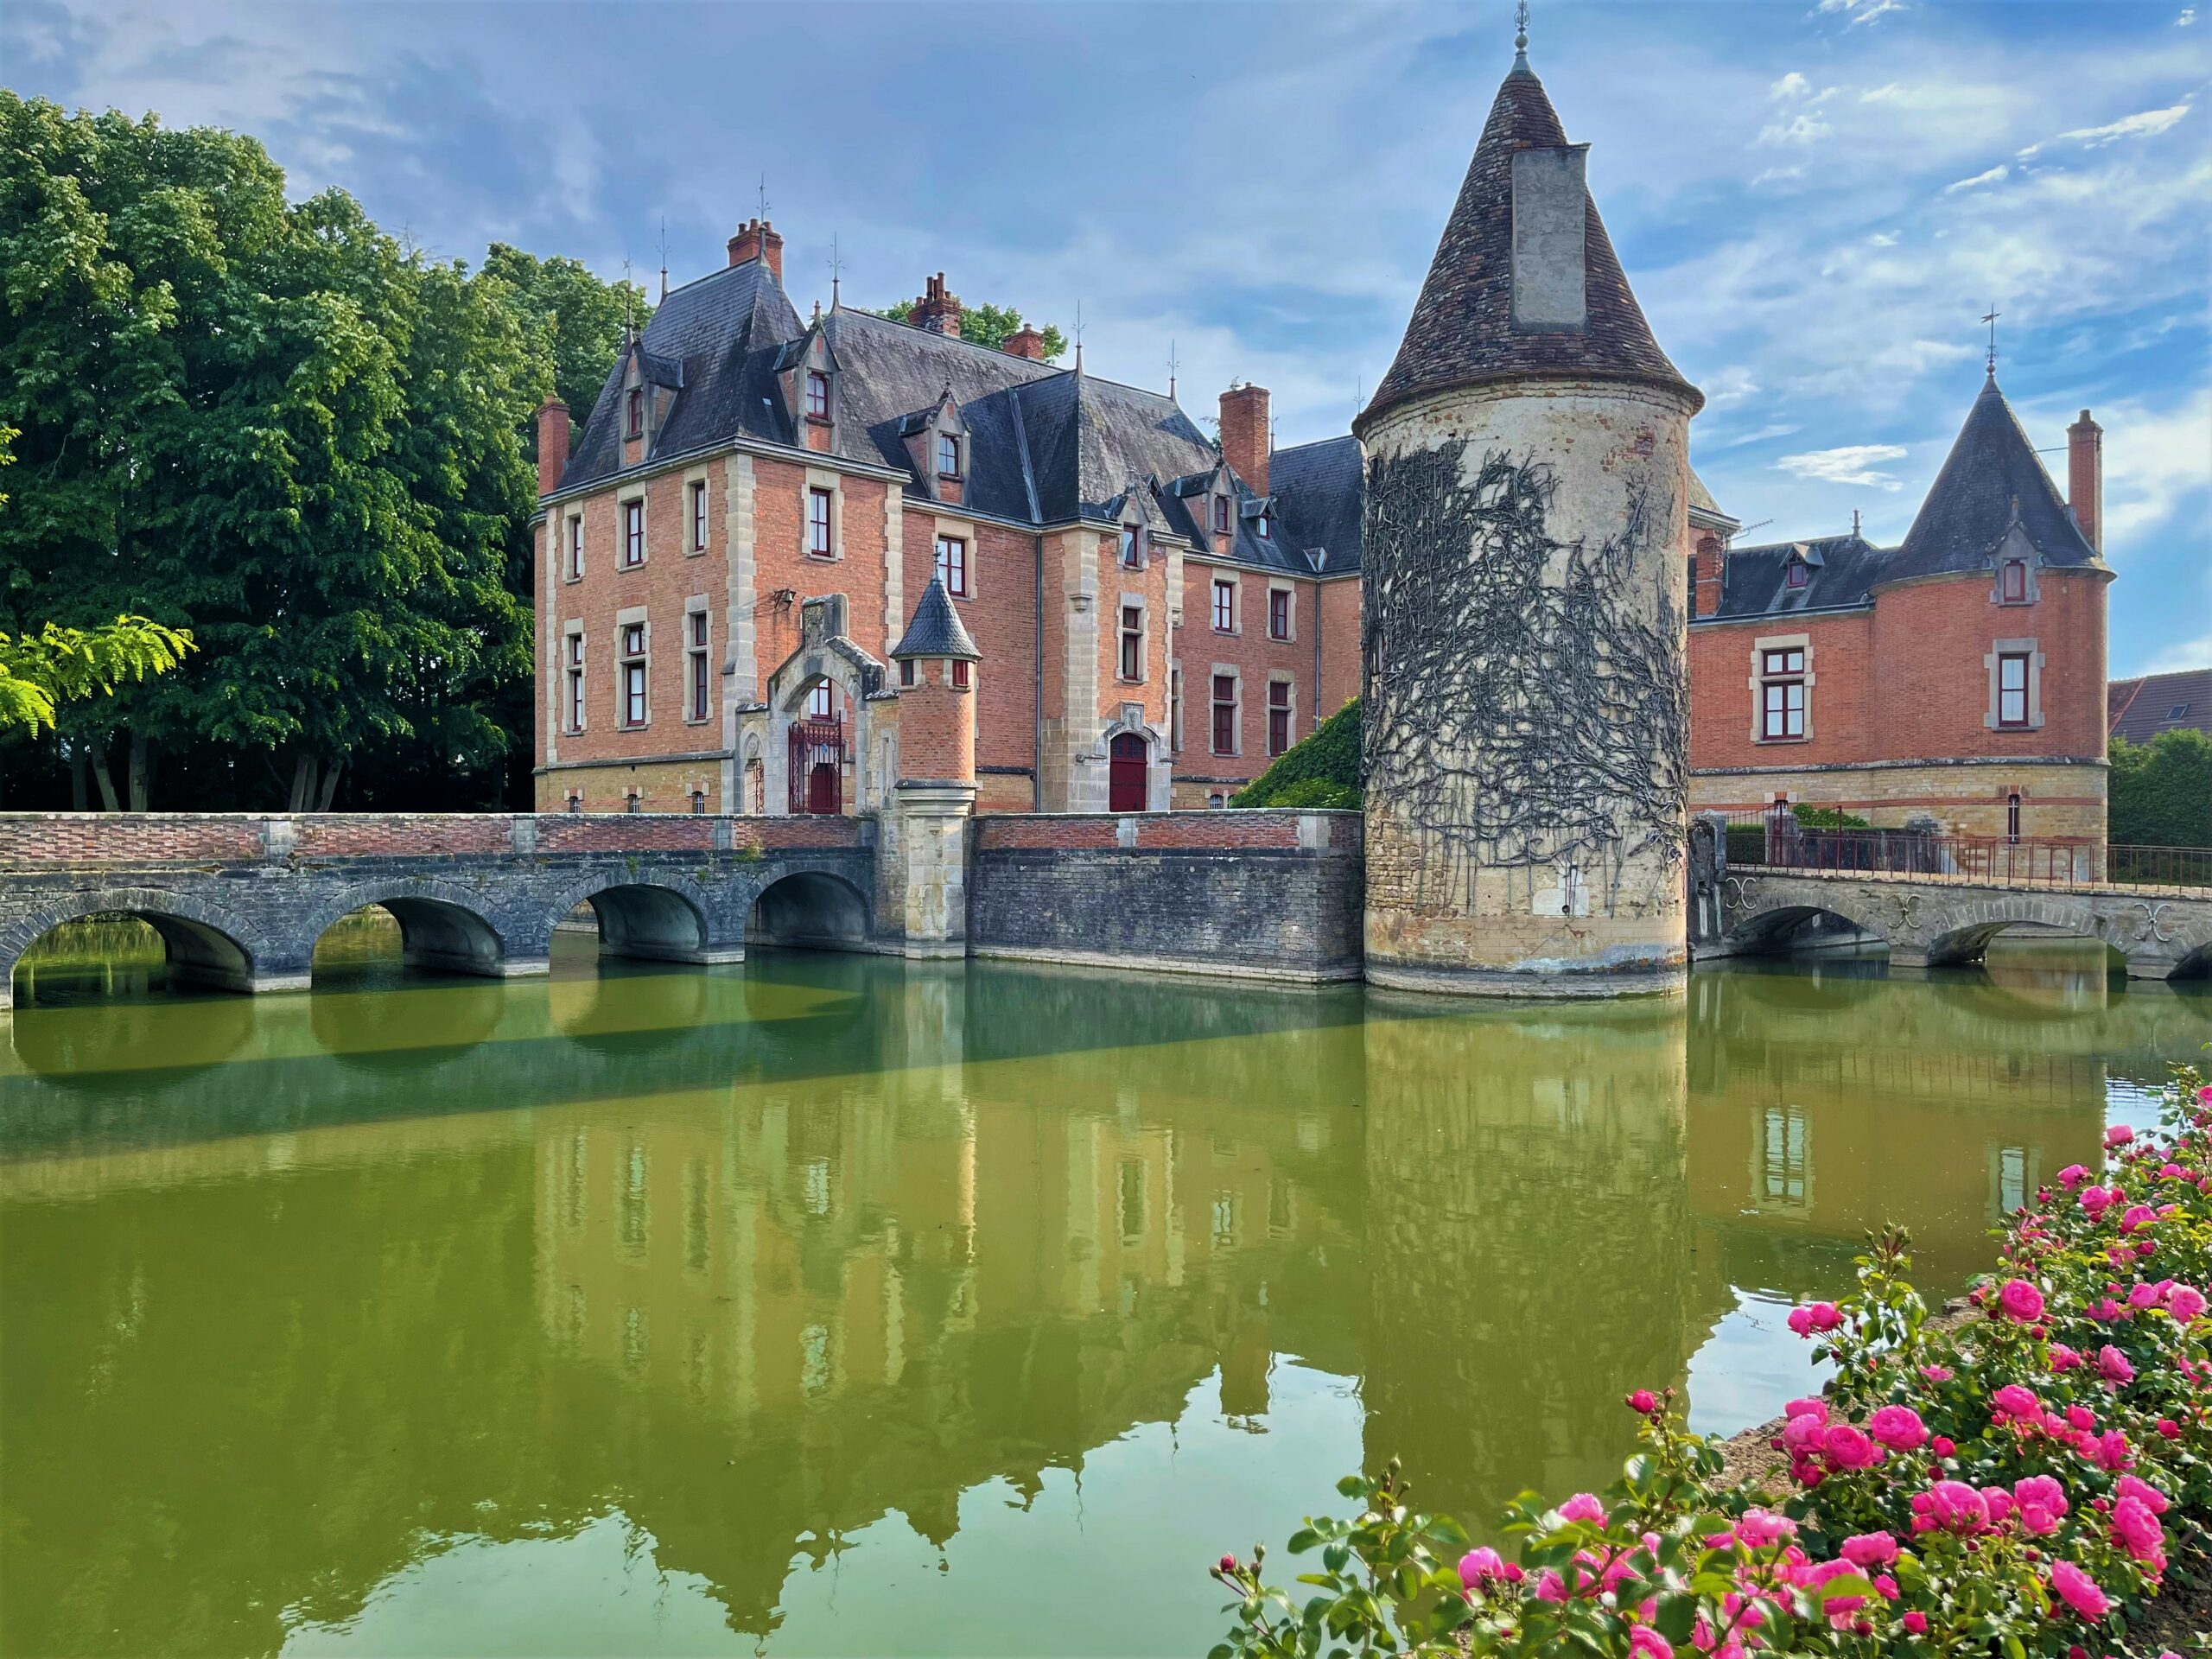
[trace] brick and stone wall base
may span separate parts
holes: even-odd
[[[1785,794],[1794,807],[1840,808],[1880,828],[1901,828],[1913,816],[1933,816],[1947,835],[1999,838],[2007,835],[2008,796],[2021,796],[2020,836],[2030,840],[2077,841],[2101,847],[2107,836],[2107,767],[2101,761],[2048,760],[1953,760],[1924,765],[1837,765],[1802,769],[1702,770],[1692,773],[1690,811],[1756,812]]]
[[[1360,922],[1364,877],[1361,819],[1357,813],[1252,810],[1192,814],[1058,815],[978,819],[971,832],[969,945],[971,954],[1205,975],[1314,982],[1360,976]]]

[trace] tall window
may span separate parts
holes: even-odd
[[[1263,512],[1255,518],[1255,532],[1260,539],[1268,539],[1271,536],[1269,516]]]
[[[1292,685],[1288,681],[1273,681],[1268,685],[1268,752],[1270,756],[1281,756],[1290,747]]]
[[[1999,658],[1998,703],[1998,723],[2000,728],[2025,728],[2029,722],[2028,693],[2029,658],[2025,653],[2004,653]]]
[[[709,620],[705,611],[689,613],[687,663],[689,693],[689,718],[702,721],[708,717],[709,703],[709,676],[708,650]]]
[[[643,436],[644,419],[644,391],[642,387],[629,389],[626,404],[626,436],[633,441]]]
[[[953,537],[938,537],[935,545],[935,571],[949,594],[961,596],[968,595],[968,543],[963,538]]]
[[[901,658],[899,664],[901,686],[912,688],[917,683],[916,661],[912,658]]]
[[[2017,843],[2021,836],[2022,797],[2017,792],[2012,792],[2007,797],[2006,832],[2008,842]]]
[[[1170,740],[1172,750],[1179,753],[1183,747],[1182,675],[1179,667],[1170,667]]]
[[[1808,586],[1809,580],[1809,568],[1804,562],[1793,559],[1786,568],[1785,584],[1789,589],[1800,589]]]
[[[643,499],[633,499],[622,503],[623,524],[623,543],[622,563],[626,569],[642,564],[645,557],[644,530],[645,505]]]
[[[1142,680],[1142,611],[1140,606],[1124,605],[1121,608],[1119,677],[1125,682],[1135,683]]]
[[[582,632],[569,636],[567,673],[568,683],[568,711],[567,729],[571,733],[581,733],[585,728],[585,639]]]
[[[1237,680],[1234,675],[1215,675],[1212,679],[1212,752],[1218,754],[1234,754],[1236,751],[1237,705],[1236,701]]]
[[[690,510],[690,548],[693,552],[704,551],[708,545],[709,531],[708,488],[705,480],[694,480],[689,486]]]
[[[958,437],[949,434],[939,434],[937,444],[937,470],[939,476],[946,478],[957,478],[960,474],[960,448]]]
[[[1135,527],[1124,526],[1120,532],[1120,551],[1121,562],[1124,567],[1135,569],[1140,566],[1138,531]]]
[[[1763,651],[1762,662],[1760,736],[1764,741],[1803,739],[1806,730],[1805,651],[1801,647]]]
[[[1216,580],[1212,586],[1212,626],[1216,632],[1226,633],[1235,632],[1235,582],[1230,580]]]
[[[808,417],[814,420],[827,421],[830,415],[830,385],[828,375],[819,371],[809,370],[806,378],[806,397],[805,411]]]
[[[808,551],[812,556],[832,557],[834,551],[832,535],[832,493],[829,488],[811,487],[808,493]]]
[[[2003,601],[2009,603],[2024,603],[2027,599],[2027,567],[2024,561],[2015,559],[2005,561],[2001,570],[2000,596]]]
[[[620,682],[622,698],[622,722],[626,727],[642,727],[647,721],[645,642],[646,630],[643,624],[629,624],[621,628]]]
[[[964,658],[952,658],[950,681],[951,686],[955,689],[968,690],[971,683],[971,664]]]
[[[581,516],[569,518],[566,526],[567,543],[567,574],[571,580],[582,578],[583,571],[583,524]]]
[[[1230,528],[1230,504],[1227,495],[1217,495],[1213,499],[1213,530],[1216,534],[1228,534]]]
[[[1269,632],[1271,639],[1281,641],[1289,640],[1292,595],[1287,589],[1271,589],[1269,595]]]
[[[810,689],[806,711],[809,719],[828,719],[833,713],[833,689],[827,681],[818,681]]]

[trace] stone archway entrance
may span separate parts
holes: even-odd
[[[1145,811],[1147,804],[1147,754],[1145,739],[1135,734],[1124,733],[1113,737],[1109,747],[1109,810],[1116,813]]]

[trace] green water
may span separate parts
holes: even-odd
[[[1700,1427],[1738,1428],[1812,1381],[1780,1314],[1789,1299],[1841,1289],[1862,1229],[1893,1218],[1914,1229],[1925,1283],[1948,1288],[1981,1264],[1999,1207],[2096,1147],[2100,1130],[2212,1034],[2207,995],[2106,979],[2100,960],[2018,952],[1982,972],[1892,982],[1864,964],[1700,974],[1686,1001],[1533,1007],[798,953],[714,970],[601,966],[588,938],[563,937],[550,982],[408,979],[381,958],[389,938],[364,928],[329,951],[314,995],[255,999],[168,994],[126,935],[31,963],[0,1052],[0,1650],[26,1654],[1201,1653],[1221,1625],[1205,1563],[1331,1504],[1338,1473],[1396,1453],[1429,1499],[1478,1518],[1527,1484],[1559,1491],[1605,1479],[1626,1444],[1628,1388],[1686,1385]]]

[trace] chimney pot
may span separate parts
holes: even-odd
[[[963,308],[958,298],[948,291],[944,272],[925,278],[924,295],[916,302],[910,319],[916,327],[947,336],[957,337],[960,334],[960,322]]]
[[[557,489],[569,457],[571,436],[571,414],[567,405],[556,397],[549,397],[537,413],[537,448],[538,489],[541,498]]]
[[[747,220],[728,241],[728,264],[734,266],[760,257],[780,288],[783,275],[782,258],[784,239],[769,221],[755,217]]]
[[[1044,336],[1033,326],[1026,322],[1007,336],[1002,344],[1002,348],[1007,353],[1032,360],[1042,361],[1044,358]]]
[[[2089,410],[2083,409],[2077,422],[2069,428],[2069,505],[2077,526],[2094,553],[2102,556],[2102,429],[2092,418]]]
[[[1220,396],[1219,415],[1223,458],[1256,496],[1268,495],[1270,443],[1269,392],[1265,387],[1245,384],[1233,385]]]

